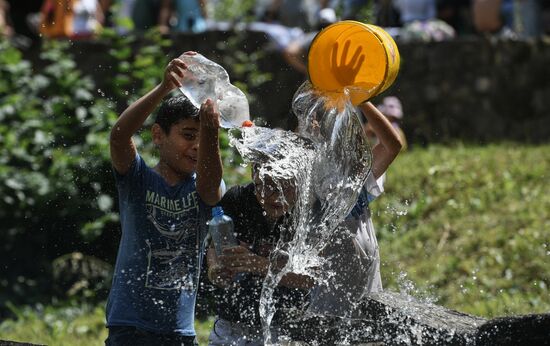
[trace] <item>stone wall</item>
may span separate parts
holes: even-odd
[[[446,141],[458,138],[473,142],[512,140],[534,142],[548,141],[550,137],[550,43],[541,41],[533,42],[501,41],[479,38],[449,42],[420,44],[399,44],[403,61],[401,71],[395,84],[388,92],[398,95],[403,100],[406,117],[404,123],[406,133],[416,142]]]
[[[546,142],[550,137],[550,41],[506,41],[482,37],[470,37],[448,42],[430,43],[413,42],[409,43],[398,42],[402,62],[400,72],[394,85],[382,95],[397,95],[403,102],[405,114],[402,124],[410,144],[425,144],[433,142],[448,142],[458,140],[475,143],[494,141]],[[285,126],[293,94],[305,77],[288,67],[278,52],[270,49],[268,39],[261,33],[249,32],[237,49],[249,52],[259,48],[267,53],[259,63],[260,70],[271,73],[272,79],[258,88],[250,90],[258,97],[251,104],[251,113],[255,116],[261,116],[272,126]],[[174,45],[166,52],[171,56],[176,56],[189,49],[198,51],[210,58],[221,63],[220,45],[224,45],[232,33],[219,31],[195,35],[181,35],[173,37]],[[81,67],[86,72],[91,73],[100,85],[104,79],[109,77],[110,65],[106,60],[108,47],[101,43],[77,42],[72,46]],[[37,55],[32,50],[27,53],[31,59]]]

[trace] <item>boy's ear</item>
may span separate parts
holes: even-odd
[[[162,144],[161,143],[165,135],[163,130],[159,124],[155,123],[152,127],[151,130],[153,143],[156,145]]]

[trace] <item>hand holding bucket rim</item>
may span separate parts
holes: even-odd
[[[364,46],[359,46],[348,64],[346,64],[347,56],[351,41],[346,39],[340,60],[340,64],[338,64],[338,52],[339,46],[338,42],[333,43],[331,66],[332,72],[339,83],[345,87],[353,84],[358,73],[365,59],[365,54],[361,54]]]
[[[333,24],[318,33],[311,44],[308,54],[308,70],[311,83],[318,89],[335,98],[340,98],[346,89],[353,104],[358,105],[381,93],[393,83],[398,73],[400,61],[397,46],[391,36],[380,27],[355,21],[348,20]],[[341,60],[338,60],[339,49],[342,49]],[[350,52],[355,52],[347,62]]]

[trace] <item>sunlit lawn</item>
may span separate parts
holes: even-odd
[[[374,218],[381,251],[383,282],[394,289],[406,287],[410,279],[417,290],[409,293],[431,296],[441,305],[472,314],[489,317],[517,314],[550,312],[549,288],[550,282],[550,153],[550,145],[530,146],[507,143],[478,147],[458,145],[452,147],[432,146],[426,149],[412,151],[399,156],[388,172],[385,194],[373,205]]]
[[[105,315],[104,304],[95,307],[85,304],[80,306],[73,304],[69,307],[36,306],[32,308],[28,307],[20,309],[12,307],[18,318],[0,322],[0,340],[4,340],[51,345],[81,345],[85,346],[104,345],[104,341],[107,337],[107,330],[105,326]],[[196,331],[200,345],[206,345],[213,322],[212,318],[195,322]]]

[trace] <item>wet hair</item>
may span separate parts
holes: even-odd
[[[156,116],[155,121],[162,129],[165,133],[169,133],[172,126],[177,123],[183,120],[190,119],[199,120],[199,111],[185,95],[179,95],[165,99],[159,108]]]
[[[252,175],[255,185],[257,184],[255,178],[256,174],[260,179],[262,184],[272,184],[274,183],[281,186],[285,187],[291,186],[296,187],[296,182],[295,184],[296,177],[292,176],[273,178],[269,173],[264,173],[263,177],[259,176],[262,164],[258,163],[252,163]],[[268,164],[263,166],[269,171],[271,170],[271,166]]]

